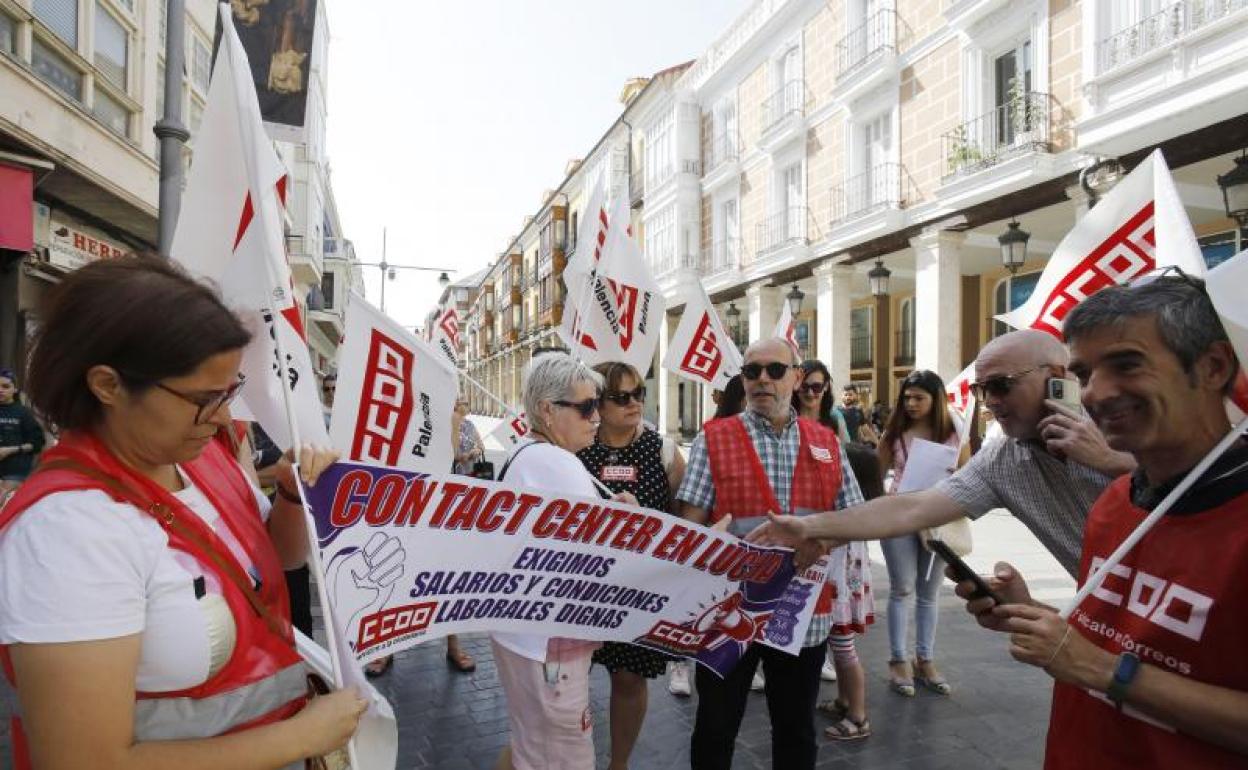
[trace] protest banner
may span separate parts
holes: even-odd
[[[557,637],[631,642],[696,660],[722,675],[731,669],[753,641],[797,654],[826,575],[826,558],[797,576],[791,551],[751,545],[733,536],[657,512],[602,499],[569,497],[442,473],[424,475],[357,463],[336,463],[304,494],[315,522],[330,603],[341,621],[344,644],[361,664],[447,634],[493,631],[533,633]]]
[[[358,296],[353,296],[347,308],[345,340],[341,354],[337,391],[330,424],[331,445],[345,458],[424,472],[443,471],[452,467],[454,441],[449,429],[458,388],[456,372],[442,354]]]
[[[490,435],[501,445],[509,450],[518,445],[520,441],[527,436],[530,430],[523,411],[520,411],[513,416],[508,414],[494,429]]]
[[[730,337],[725,331],[720,318],[701,284],[691,287],[681,320],[669,344],[661,366],[686,379],[720,390],[725,389],[729,380],[740,371],[742,356]]]

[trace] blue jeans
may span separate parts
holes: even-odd
[[[918,659],[933,660],[934,639],[938,618],[938,597],[945,565],[941,559],[924,548],[918,535],[912,534],[893,538],[881,539],[881,545],[886,561],[890,584],[888,612],[888,625],[891,659],[898,661],[908,660],[907,647],[908,601],[911,595],[915,595],[915,649]]]

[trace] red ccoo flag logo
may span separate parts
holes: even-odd
[[[413,407],[412,394],[406,383],[411,382],[415,357],[413,352],[378,330],[373,329],[370,344],[350,458],[354,461],[373,461],[392,466],[396,465],[411,418]]]
[[[681,370],[694,376],[704,379],[708,382],[713,381],[723,362],[723,355],[719,347],[709,314],[705,311],[686,351],[680,366]]]
[[[456,312],[454,308],[448,308],[439,320],[438,324],[456,350],[460,347],[459,333],[459,326]]]

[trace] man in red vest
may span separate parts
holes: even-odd
[[[746,350],[742,374],[748,408],[739,415],[708,421],[693,443],[684,480],[677,494],[684,517],[702,524],[714,523],[731,513],[731,531],[742,535],[757,526],[769,511],[800,514],[844,508],[864,501],[836,435],[814,421],[796,418],[790,401],[801,375],[793,349],[780,337],[755,342]],[[753,675],[760,661],[766,674],[766,694],[772,722],[772,766],[789,770],[813,769],[816,755],[814,716],[829,631],[862,632],[870,621],[869,613],[853,618],[842,616],[834,627],[832,588],[826,585],[798,657],[759,644],[749,646],[736,668],[723,679],[699,666],[697,673],[698,709],[691,745],[691,765],[696,770],[729,770]],[[804,553],[798,563],[813,561],[814,553]],[[838,607],[849,603],[850,597],[841,595]],[[821,553],[818,543],[802,547]]]
[[[971,600],[967,607],[985,627],[1011,634],[1011,654],[1020,661],[1044,668],[1056,680],[1046,752],[1046,770],[1093,767],[1111,770],[1188,767],[1225,768],[1248,766],[1248,498],[1248,446],[1242,437],[1212,465],[1108,575],[1103,583],[1063,621],[1055,609],[1032,600],[1020,575],[1009,564],[997,563],[992,583],[1006,604],[994,607],[991,600]],[[1082,384],[1082,401],[1114,450],[1133,453],[1140,467],[1113,482],[1092,507],[1084,532],[1079,582],[1084,582],[1138,525],[1231,430],[1224,399],[1232,390],[1238,368],[1237,357],[1201,282],[1179,274],[1128,287],[1107,288],[1086,299],[1068,315],[1063,330],[1071,352],[1070,370]],[[974,590],[969,581],[957,587],[964,598]]]

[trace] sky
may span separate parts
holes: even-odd
[[[568,159],[584,157],[621,112],[618,96],[629,77],[644,76],[700,56],[750,4],[751,0],[480,0],[436,3],[430,0],[326,0],[329,27],[327,149],[343,235],[353,241],[360,261],[380,262],[384,229],[389,263],[456,269],[452,279],[464,278],[491,263],[521,229],[523,218],[538,211],[541,193],[559,185]],[[405,326],[419,325],[440,296],[436,273],[401,269],[386,288],[386,312]],[[380,270],[364,267],[368,299],[380,304]]]

